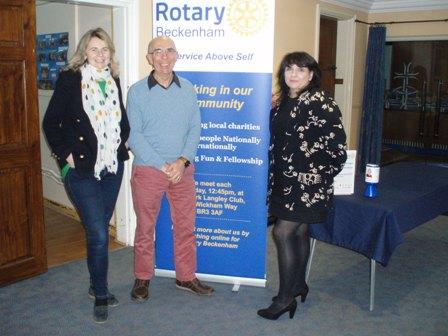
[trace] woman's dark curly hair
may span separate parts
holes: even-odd
[[[305,67],[312,71],[313,75],[312,79],[308,85],[303,89],[299,93],[312,88],[319,88],[321,83],[321,71],[315,59],[306,52],[293,52],[285,55],[282,60],[279,68],[277,74],[277,84],[279,88],[277,94],[276,105],[280,105],[288,96],[290,90],[285,81],[285,69],[290,66],[295,65],[299,67]]]

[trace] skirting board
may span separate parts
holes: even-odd
[[[69,217],[77,221],[81,222],[81,220],[78,214],[74,208],[70,208],[66,206],[50,200],[45,198],[44,197],[43,203],[44,207],[46,207],[51,209],[57,212],[62,215]]]
[[[74,208],[70,208],[66,206],[50,200],[44,198],[43,203],[44,207],[50,208],[51,209],[57,212],[62,215],[66,216],[75,220],[81,222],[81,220],[77,212]],[[109,225],[109,232],[110,236],[116,238],[116,228],[114,225]],[[111,219],[111,224],[112,224],[114,218]]]
[[[214,282],[230,284],[234,286],[232,291],[237,291],[240,285],[246,285],[258,287],[266,287],[266,279],[260,279],[239,277],[225,276],[218,275],[197,273],[196,275],[200,280]],[[175,271],[159,269],[155,269],[155,275],[165,277],[175,278]]]

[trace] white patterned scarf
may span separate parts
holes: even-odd
[[[81,67],[82,79],[81,83],[83,107],[88,116],[93,129],[97,138],[97,157],[94,169],[94,176],[99,180],[101,179],[100,174],[103,169],[107,169],[107,172],[116,173],[118,165],[117,158],[117,154],[118,148],[121,142],[120,131],[121,111],[117,86],[110,72],[109,68],[97,69],[87,63]],[[98,82],[105,81],[106,83],[104,95]]]

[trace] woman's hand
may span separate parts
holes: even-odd
[[[75,168],[75,166],[72,153],[70,153],[70,154],[66,159],[67,162],[71,168]]]

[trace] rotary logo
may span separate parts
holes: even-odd
[[[266,4],[264,0],[232,0],[228,9],[228,21],[233,31],[238,34],[247,36],[257,34],[267,21],[268,11]]]

